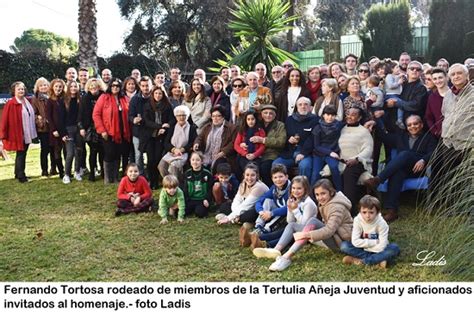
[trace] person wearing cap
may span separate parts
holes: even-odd
[[[203,126],[201,133],[198,133],[198,136],[194,142],[193,151],[201,151],[204,155],[203,165],[214,172],[218,164],[226,162],[232,165],[234,162],[235,152],[233,148],[236,133],[234,125],[225,120],[225,110],[222,106],[218,105],[211,109],[211,122],[210,122]]]
[[[254,143],[261,143],[265,144],[265,150],[260,163],[260,173],[262,177],[262,181],[268,186],[272,186],[271,173],[272,163],[278,156],[280,152],[284,149],[286,141],[286,129],[283,122],[276,120],[276,107],[271,104],[262,104],[260,114],[262,119],[263,127],[266,137],[253,136],[249,140]]]

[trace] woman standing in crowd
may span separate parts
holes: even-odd
[[[34,95],[31,102],[35,112],[35,121],[38,138],[39,138],[41,147],[40,156],[40,160],[42,172],[41,176],[48,176],[48,155],[50,156],[51,164],[51,171],[56,168],[54,162],[53,154],[49,154],[54,150],[50,147],[49,140],[49,123],[47,119],[47,109],[48,91],[50,86],[49,81],[42,77],[37,79],[34,88]]]
[[[212,88],[209,95],[211,102],[211,106],[221,105],[225,110],[226,112],[225,119],[230,122],[231,114],[231,106],[230,99],[225,90],[225,83],[222,77],[218,76],[214,76],[211,80],[211,84]]]
[[[329,78],[333,78],[337,80],[340,75],[345,72],[344,66],[342,64],[335,62],[333,62],[329,64],[328,68],[328,72]]]
[[[230,100],[231,108],[231,118],[230,122],[235,124],[236,122],[236,115],[237,115],[236,111],[240,112],[239,113],[243,111],[243,109],[239,109],[238,98],[240,93],[245,87],[246,86],[244,78],[239,76],[239,77],[234,78],[231,82],[230,86],[232,87],[232,91],[229,96]]]
[[[277,109],[277,119],[283,122],[296,111],[296,101],[301,97],[305,97],[310,98],[310,93],[306,88],[306,84],[305,80],[304,75],[301,70],[297,69],[290,69],[282,80],[283,80],[283,85],[278,97],[275,101],[275,105]]]
[[[15,166],[15,177],[20,183],[24,183],[28,181],[25,172],[27,151],[29,146],[37,136],[35,121],[35,113],[32,106],[26,97],[26,88],[23,82],[17,81],[12,84],[11,89],[12,98],[6,103],[3,110],[0,128],[0,141],[2,139],[5,150],[16,151]]]
[[[322,117],[322,112],[326,106],[332,106],[336,108],[337,112],[336,120],[341,121],[343,120],[344,114],[342,102],[337,93],[338,89],[337,81],[332,78],[327,78],[322,80],[322,95],[316,101],[314,105],[314,112],[318,117]]]
[[[65,144],[66,153],[65,170],[65,175],[63,178],[63,184],[70,184],[72,173],[72,166],[73,158],[75,163],[74,170],[74,178],[79,181],[83,180],[80,173],[80,168],[81,162],[79,153],[76,147],[78,143],[78,129],[77,125],[80,100],[79,95],[79,84],[75,81],[71,81],[67,85],[63,106],[61,110],[62,117],[60,118],[64,123],[65,128],[61,138]]]
[[[193,122],[198,128],[198,134],[200,134],[203,128],[209,120],[210,116],[211,105],[211,101],[209,97],[205,95],[205,89],[203,84],[201,80],[195,77],[191,82],[191,87],[189,91],[184,100],[183,104],[189,107],[191,114],[191,118]],[[223,114],[225,117],[225,109]]]
[[[321,96],[321,81],[320,70],[318,66],[310,66],[307,71],[308,75],[308,80],[306,84],[306,87],[310,94],[311,103],[314,104],[317,99],[317,98]]]
[[[136,94],[139,89],[138,83],[137,82],[135,78],[131,77],[127,77],[124,81],[123,85],[123,89],[128,102],[129,102],[132,97]]]
[[[235,161],[231,158],[235,156],[233,153],[233,147],[235,136],[235,126],[224,120],[225,110],[220,106],[214,106],[211,111],[211,122],[207,124],[203,127],[201,132],[196,139],[193,146],[193,151],[202,151],[204,155],[203,165],[211,170],[215,170],[216,166],[221,163],[226,162],[235,165]]]
[[[179,80],[177,80],[171,82],[169,87],[170,103],[173,109],[178,106],[182,104],[184,99],[184,92],[185,90],[183,82]]]
[[[105,85],[100,79],[92,78],[87,81],[85,88],[86,94],[81,99],[81,104],[79,112],[78,123],[80,134],[85,140],[89,147],[89,167],[90,171],[88,179],[90,181],[95,181],[95,173],[100,167],[103,171],[103,144],[98,133],[97,132],[92,117],[95,105],[98,99],[102,94],[105,89]],[[97,157],[99,157],[99,164],[97,166]]]
[[[53,148],[55,162],[59,172],[59,176],[62,180],[64,177],[64,169],[61,155],[63,147],[63,143],[61,134],[65,135],[65,129],[62,112],[64,108],[65,82],[60,79],[53,79],[51,82],[48,94],[47,111],[47,115],[49,123],[49,132],[50,144]]]
[[[140,141],[139,148],[140,152],[147,152],[147,167],[149,180],[151,189],[157,189],[159,182],[158,164],[161,159],[163,154],[164,140],[166,136],[174,118],[172,111],[171,105],[164,91],[161,87],[154,87],[148,102],[144,106],[144,128],[142,128],[139,139]]]
[[[364,94],[368,93],[367,92],[367,79],[369,78],[370,74],[370,68],[368,63],[365,62],[361,64],[360,65],[358,69],[358,77],[360,81],[361,91]]]
[[[188,107],[184,105],[181,105],[176,107],[173,111],[176,120],[176,124],[171,126],[164,141],[164,150],[166,153],[158,164],[158,168],[160,173],[163,178],[169,174],[173,175],[180,179],[182,178],[183,168],[186,163],[191,152],[192,146],[197,136],[197,132],[196,127],[188,122],[188,119],[190,115],[190,111]]]
[[[337,79],[337,81],[339,89],[339,96],[342,102],[349,94],[347,89],[347,85],[349,76],[345,73],[341,73]]]
[[[128,121],[128,103],[122,90],[122,82],[118,78],[113,78],[110,82],[106,92],[99,97],[93,111],[93,119],[97,133],[101,135],[104,147],[104,183],[107,184],[118,182],[118,173],[121,157],[124,164],[123,169],[125,170],[129,154],[131,136],[130,127]]]

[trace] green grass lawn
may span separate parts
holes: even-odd
[[[204,219],[188,218],[182,226],[173,221],[165,226],[159,226],[160,218],[156,213],[151,213],[114,217],[116,185],[105,186],[100,180],[94,183],[73,181],[70,185],[64,185],[58,177],[40,178],[39,149],[31,149],[28,153],[26,174],[30,177],[30,183],[22,184],[13,179],[14,153],[10,154],[13,159],[0,162],[0,255],[0,281],[7,281],[451,281],[450,276],[441,272],[440,267],[412,267],[418,251],[428,249],[419,228],[419,221],[413,213],[416,202],[416,194],[403,194],[402,218],[391,225],[390,240],[399,244],[402,252],[397,264],[388,270],[381,270],[372,267],[344,266],[341,262],[343,256],[315,246],[308,246],[295,257],[293,264],[288,270],[277,274],[267,271],[271,261],[256,259],[248,248],[240,248],[238,242],[238,226],[217,226],[213,218]]]

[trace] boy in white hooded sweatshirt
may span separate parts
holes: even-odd
[[[360,212],[354,219],[351,242],[346,241],[342,242],[340,250],[347,255],[343,259],[343,264],[368,265],[374,265],[378,264],[381,268],[385,269],[388,262],[392,262],[396,256],[398,256],[400,252],[398,245],[394,243],[389,243],[388,238],[389,226],[383,218],[381,214],[381,205],[378,199],[370,195],[366,195],[359,201]]]

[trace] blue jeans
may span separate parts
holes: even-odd
[[[284,231],[284,228],[281,228],[281,229],[273,231],[268,233],[264,233],[259,236],[260,240],[266,241],[268,249],[269,248],[274,248],[278,242]]]
[[[326,163],[330,168],[333,181],[335,187],[337,191],[342,191],[342,181],[338,166],[339,165],[339,161],[329,156],[322,156],[324,157],[313,155],[312,159],[313,163],[311,179],[310,183],[312,187],[320,178],[320,172],[323,168]]]
[[[388,187],[385,199],[384,200],[384,208],[398,210],[399,207],[400,191],[406,178],[418,177],[424,173],[422,172],[415,174],[412,171],[413,166],[421,159],[420,155],[412,151],[402,151],[386,165],[384,170],[379,175],[382,182],[388,179]]]
[[[341,244],[340,250],[347,255],[361,259],[364,264],[368,265],[372,265],[377,264],[383,261],[392,262],[396,256],[400,255],[400,250],[397,244],[393,243],[388,244],[384,250],[378,253],[375,253],[366,251],[362,248],[355,247],[351,242],[347,241],[343,241]]]
[[[311,179],[312,165],[312,157],[310,156],[306,157],[298,163],[298,165],[299,175],[303,175],[307,177],[309,181],[310,177]],[[295,161],[295,157],[300,152],[295,152],[293,156],[293,158],[285,158],[279,157],[275,160],[273,161],[272,166],[276,164],[282,164],[286,166],[288,170],[289,169],[297,164]]]
[[[139,138],[135,136],[133,136],[132,139],[134,149],[135,157],[135,162],[137,165],[139,169],[140,174],[143,175],[144,169],[143,152],[140,152],[139,147]]]

